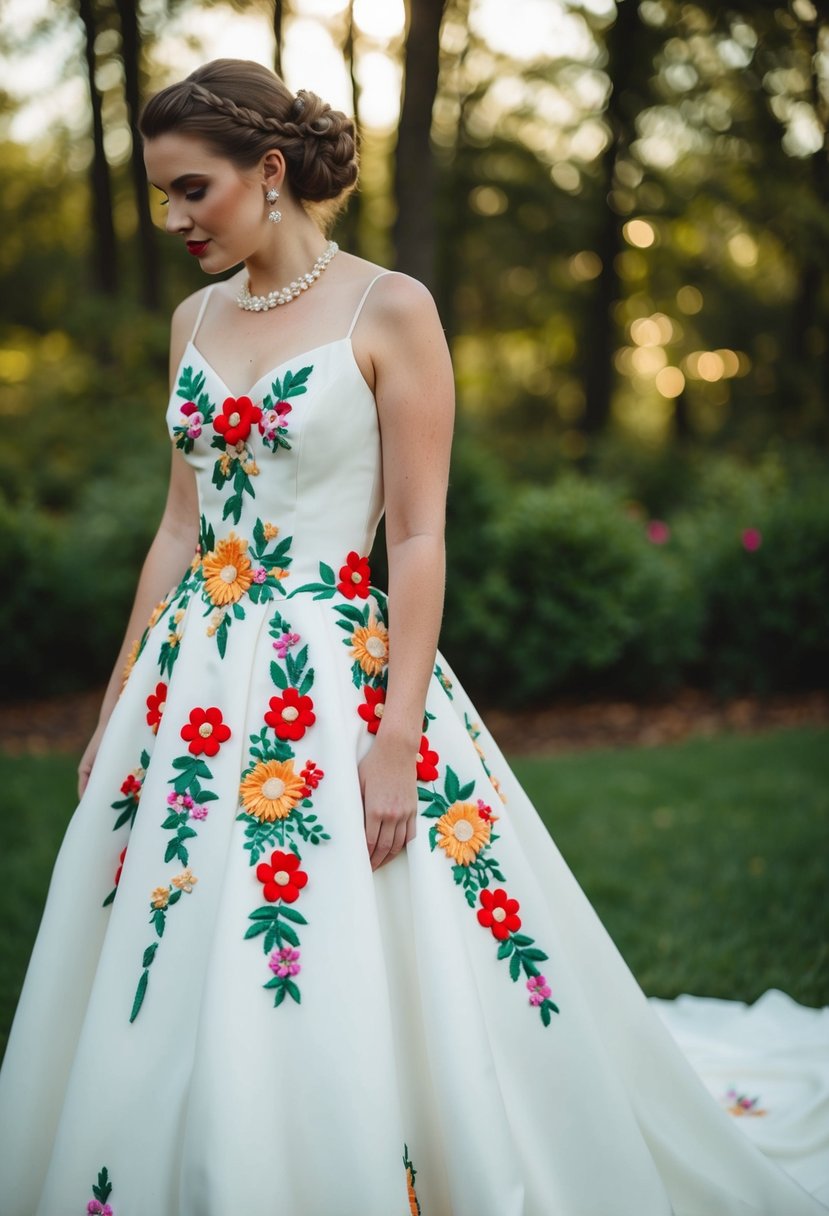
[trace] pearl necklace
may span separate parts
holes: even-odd
[[[333,239],[327,245],[322,254],[318,257],[310,271],[282,289],[273,291],[264,296],[255,296],[250,294],[250,280],[245,283],[236,298],[237,304],[241,309],[249,311],[264,311],[290,302],[313,285],[338,251],[339,245]]]

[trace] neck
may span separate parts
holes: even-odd
[[[323,253],[328,243],[325,237],[311,220],[304,216],[305,220],[293,226],[288,240],[286,232],[276,231],[255,253],[244,261],[249,281],[249,290],[252,295],[264,295],[271,291],[281,288],[309,271],[318,257]]]

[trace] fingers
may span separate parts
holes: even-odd
[[[373,871],[394,858],[415,834],[416,814],[412,813],[398,816],[374,817],[373,825],[375,832],[373,843],[368,823],[367,824],[367,841],[371,865]]]

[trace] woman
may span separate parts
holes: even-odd
[[[113,1212],[118,1216],[224,1216],[241,1211],[309,1216],[732,1216],[803,1216],[827,1210],[755,1150],[709,1095],[655,1016],[437,647],[444,574],[443,525],[453,408],[451,364],[432,298],[419,283],[339,251],[323,237],[324,206],[340,204],[357,179],[353,124],[307,91],[294,97],[274,74],[252,63],[220,59],[156,95],[141,116],[148,178],[165,195],[167,226],[211,276],[243,267],[184,301],[173,315],[168,425],[173,445],[170,491],[95,734],[80,765],[80,802],[60,851],[0,1081],[1,1191],[7,1216]],[[371,586],[367,554],[385,508],[389,566],[388,598]]]

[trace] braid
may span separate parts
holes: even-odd
[[[241,125],[265,132],[278,134],[286,138],[306,139],[310,134],[321,136],[326,133],[331,125],[331,121],[324,113],[312,122],[283,121],[275,117],[267,117],[248,107],[239,105],[230,98],[216,94],[197,82],[191,82],[190,87],[191,95],[200,102],[211,109],[230,118]],[[300,89],[291,107],[290,113],[298,118],[306,107],[307,91]]]
[[[282,133],[283,124],[277,118],[267,118],[253,109],[239,105],[230,98],[214,93],[199,83],[193,82],[189,85],[191,96],[207,107],[230,118],[241,125],[267,132]]]

